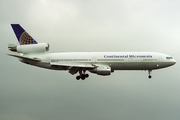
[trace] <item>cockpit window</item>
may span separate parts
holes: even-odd
[[[174,59],[171,57],[166,57],[166,59]]]

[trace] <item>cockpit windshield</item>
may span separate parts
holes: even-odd
[[[169,60],[174,58],[170,57],[166,57],[166,59],[167,59]]]

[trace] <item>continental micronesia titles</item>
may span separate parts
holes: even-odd
[[[104,58],[152,58],[152,55],[104,55]]]

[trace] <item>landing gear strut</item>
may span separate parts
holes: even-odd
[[[75,78],[78,80],[81,80],[79,79],[86,80],[84,79],[89,77],[89,75],[87,74],[85,74],[86,70],[82,70],[83,69],[79,70],[79,74],[81,74]],[[83,73],[81,72],[83,71]]]
[[[152,78],[151,73],[152,75],[152,70],[148,70],[148,74],[149,74],[148,78],[151,79]]]

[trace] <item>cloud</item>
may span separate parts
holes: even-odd
[[[63,1],[54,1],[42,0],[40,1],[34,1],[29,10],[28,13],[29,22],[32,21],[34,23],[40,25],[38,26],[43,26],[47,27],[51,26],[54,27],[65,24],[66,22],[71,20],[77,16],[78,16],[78,11],[75,5],[75,4]]]

